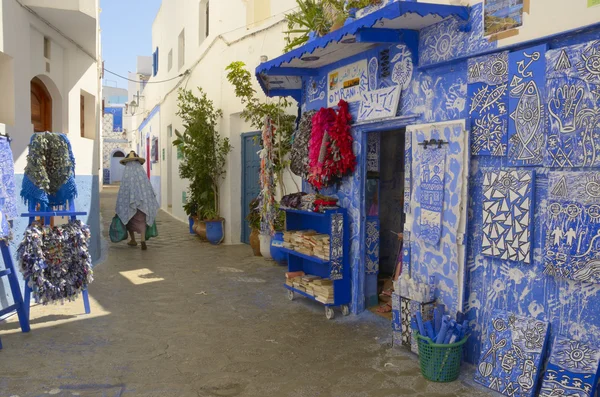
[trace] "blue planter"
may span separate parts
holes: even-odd
[[[192,217],[190,217],[188,218],[189,222],[189,230],[190,234],[196,234],[194,230],[193,229],[194,221]]]
[[[205,221],[206,227],[206,235],[207,239],[211,244],[216,245],[221,244],[224,238],[224,230],[223,226],[224,220],[217,221]]]
[[[276,232],[271,241],[271,246],[270,250],[273,260],[280,264],[285,264],[287,261],[287,254],[280,249],[283,248],[283,232]]]

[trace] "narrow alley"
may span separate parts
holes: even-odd
[[[416,357],[410,353],[392,348],[388,322],[367,312],[359,316],[342,317],[339,313],[332,322],[325,319],[322,306],[302,298],[290,303],[281,282],[285,269],[252,256],[247,245],[213,247],[186,233],[180,222],[161,211],[158,222],[159,238],[151,240],[147,252],[121,244],[104,243],[106,260],[94,269],[95,282],[89,287],[93,314],[84,315],[82,300],[62,306],[36,306],[31,309],[31,333],[22,334],[15,317],[0,326],[0,336],[7,347],[2,352],[0,390],[1,396],[177,396],[371,396],[487,396],[461,381],[445,384],[428,382],[420,374]],[[101,197],[104,242],[114,212],[116,188],[106,188]],[[468,379],[471,372],[464,371]]]

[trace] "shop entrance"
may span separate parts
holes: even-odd
[[[401,261],[402,238],[404,225],[404,198],[405,164],[404,156],[405,150],[405,128],[376,133],[370,133],[368,137],[367,188],[366,196],[367,200],[367,245],[366,249],[367,261],[367,294],[368,305],[379,314],[391,318],[391,297],[392,281],[399,272]],[[373,290],[376,285],[377,291]]]

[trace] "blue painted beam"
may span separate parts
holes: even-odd
[[[318,76],[319,72],[319,69],[300,68],[284,67],[277,67],[265,71],[261,73],[268,76]]]
[[[302,90],[300,89],[295,90],[291,89],[276,89],[272,90],[268,90],[268,96],[270,97],[274,97],[278,96],[281,97],[285,97],[289,96],[295,99],[295,100],[300,101],[302,93]]]
[[[356,35],[356,42],[361,43],[399,43],[401,39],[402,30],[391,29],[387,29],[381,28],[382,29],[372,28],[365,28],[359,30]]]

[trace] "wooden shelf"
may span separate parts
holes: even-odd
[[[317,257],[304,254],[301,253],[281,246],[281,250],[286,253],[317,263],[324,264],[329,264],[330,262],[329,260],[325,260]]]

